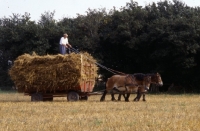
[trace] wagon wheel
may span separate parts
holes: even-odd
[[[43,99],[43,95],[39,93],[34,93],[36,94],[32,94],[31,97],[31,101],[42,101]]]
[[[80,100],[88,100],[88,96],[80,96]]]
[[[79,99],[79,94],[77,92],[73,91],[72,91],[68,93],[67,96],[67,100],[70,101],[78,101]]]

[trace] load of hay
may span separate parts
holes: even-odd
[[[18,89],[18,92],[26,92],[30,93],[35,92],[53,92],[72,89],[76,87],[79,87],[81,81],[85,80],[89,80],[93,79],[94,81],[97,74],[98,67],[95,64],[96,60],[90,55],[87,53],[76,54],[74,53],[63,55],[60,54],[56,55],[50,55],[40,56],[33,53],[32,55],[26,54],[20,56],[14,61],[14,65],[12,67],[9,71],[9,73],[15,85]],[[85,65],[91,65],[89,66],[83,66]]]

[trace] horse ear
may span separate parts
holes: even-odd
[[[149,82],[151,80],[151,76],[148,76],[147,80],[148,79]]]

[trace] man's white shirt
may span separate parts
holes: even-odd
[[[60,44],[66,44],[64,45],[68,44],[68,38],[66,38],[62,37],[60,41]]]

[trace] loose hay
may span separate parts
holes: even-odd
[[[72,53],[68,55],[63,55],[59,54],[57,55],[50,55],[40,56],[34,53],[32,55],[26,54],[20,56],[14,61],[14,65],[12,67],[9,71],[9,73],[15,85],[18,89],[18,92],[29,92],[27,93],[36,92],[53,92],[67,90],[76,88],[81,86],[80,85],[81,81],[91,80],[95,80],[95,78],[97,74],[98,67],[94,64],[96,61],[92,56],[87,53],[83,53],[79,54]]]

